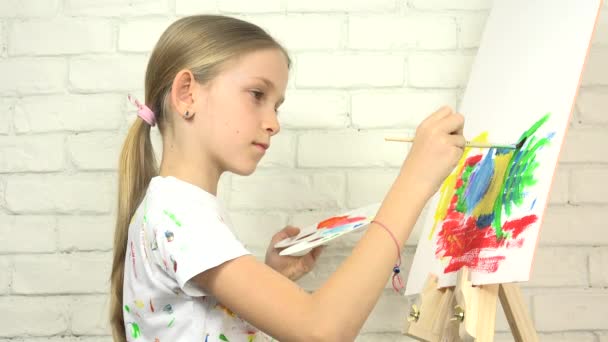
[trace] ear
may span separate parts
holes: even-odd
[[[173,81],[171,89],[171,99],[172,107],[179,117],[182,117],[188,119],[194,116],[193,105],[195,91],[197,84],[191,71],[186,69],[184,69],[177,73]]]

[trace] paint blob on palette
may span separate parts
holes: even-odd
[[[275,244],[274,248],[286,248],[279,253],[281,255],[303,255],[307,253],[315,247],[326,244],[333,240],[352,232],[359,231],[366,228],[375,216],[380,206],[380,203],[376,203],[335,216],[326,219],[314,225],[309,226],[301,230],[299,234],[293,237],[285,239]]]

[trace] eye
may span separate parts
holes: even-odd
[[[255,99],[259,101],[259,100],[263,99],[264,95],[265,94],[261,91],[257,90],[251,90],[250,92]]]

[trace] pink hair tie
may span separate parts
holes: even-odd
[[[138,116],[141,118],[151,126],[155,126],[156,120],[154,112],[148,107],[144,104],[140,103],[137,99],[133,98],[129,93],[128,97],[129,101],[133,104],[138,108]]]

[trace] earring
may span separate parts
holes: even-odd
[[[183,116],[185,117],[183,118],[189,118],[190,116],[195,114],[194,111],[191,115],[189,111],[186,111]]]

